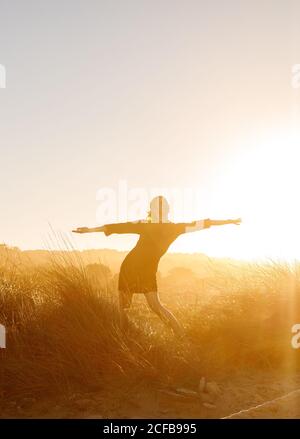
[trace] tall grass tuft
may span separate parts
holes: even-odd
[[[194,385],[202,375],[224,376],[239,372],[243,369],[270,369],[287,368],[295,370],[299,367],[299,352],[291,348],[291,326],[300,321],[300,270],[297,264],[292,266],[274,263],[244,266],[239,269],[224,265],[224,269],[215,271],[212,281],[215,290],[201,291],[206,300],[195,306],[171,301],[172,310],[182,321],[187,333],[187,340],[178,340],[143,304],[134,307],[130,314],[131,323],[128,332],[120,330],[116,291],[111,297],[95,285],[90,279],[81,260],[71,252],[53,253],[51,261],[47,266],[26,271],[7,265],[0,270],[0,322],[7,327],[7,349],[0,350],[0,398],[47,397],[58,394],[68,394],[78,391],[99,390],[126,382],[130,383],[149,382],[159,385]]]

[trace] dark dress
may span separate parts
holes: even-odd
[[[169,247],[176,239],[180,235],[190,231],[203,229],[208,227],[208,220],[203,220],[199,222],[185,223],[157,223],[133,222],[105,225],[105,234],[108,235],[115,233],[122,234],[139,234],[140,236],[136,246],[128,253],[123,262],[120,269],[118,290],[125,295],[130,303],[132,294],[137,293],[143,293],[156,292],[157,288],[156,273],[160,259],[167,251]]]

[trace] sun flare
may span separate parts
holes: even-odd
[[[172,251],[202,252],[212,256],[227,257],[246,259],[263,259],[268,258],[292,261],[300,258],[300,237],[298,231],[298,225],[300,221],[300,208],[298,200],[298,189],[300,185],[299,161],[300,155],[300,131],[290,126],[289,129],[277,129],[268,134],[248,141],[240,140],[234,151],[211,178],[214,183],[210,188],[207,197],[204,201],[204,213],[212,218],[233,217],[241,217],[243,222],[239,228],[232,226],[206,231],[196,236],[186,236],[172,247]],[[203,214],[200,205],[199,214]]]
[[[233,212],[242,217],[243,223],[236,237],[236,230],[221,230],[207,252],[223,256],[227,255],[244,258],[255,258],[268,257],[292,260],[300,257],[300,240],[298,229],[300,221],[299,191],[300,183],[299,163],[300,149],[300,132],[278,132],[274,135],[267,136],[256,143],[244,145],[241,153],[230,159],[230,163],[226,164],[224,172],[219,177],[215,187],[216,195],[216,202],[220,211]]]

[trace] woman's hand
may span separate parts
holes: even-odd
[[[231,220],[230,219],[231,223],[231,224],[240,225],[242,221],[242,220],[243,219],[240,218]]]
[[[80,227],[76,229],[71,232],[82,234],[83,233],[89,233],[90,231],[91,230],[87,227]]]

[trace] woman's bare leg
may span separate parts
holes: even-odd
[[[126,310],[130,308],[132,298],[132,294],[131,296],[126,295],[123,291],[119,291],[119,307],[120,321],[120,325],[121,329],[126,331],[128,328],[129,322]]]
[[[160,300],[157,292],[150,292],[145,294],[146,300],[151,310],[157,314],[164,323],[172,328],[175,334],[181,337],[185,335],[184,329],[183,328],[176,318],[167,308],[163,306]]]

